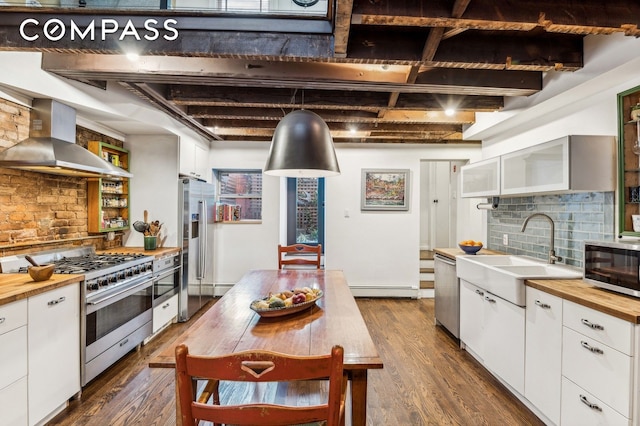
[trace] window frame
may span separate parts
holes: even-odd
[[[297,244],[297,231],[296,227],[297,215],[297,182],[298,178],[286,178],[286,209],[287,213],[286,226],[286,240],[288,245]],[[324,255],[325,245],[325,178],[316,178],[318,181],[317,214],[318,222],[318,242],[314,243],[303,243],[311,246],[322,245],[322,252]]]
[[[231,221],[224,221],[218,223],[259,223],[262,221],[263,211],[263,173],[261,169],[215,169],[214,167],[213,172],[215,178],[216,196],[216,204],[228,204],[221,201],[224,199],[227,200],[231,199],[236,200],[242,199],[251,200],[257,199],[260,200],[260,205],[259,218],[245,219],[241,217],[239,220]],[[259,176],[261,180],[260,185],[260,190],[258,193],[254,192],[248,192],[243,194],[233,193],[222,193],[223,188],[221,175],[226,173],[227,174],[249,174]]]

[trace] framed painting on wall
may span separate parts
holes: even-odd
[[[361,210],[366,211],[408,211],[409,207],[409,201],[408,197],[410,173],[410,169],[362,169],[361,194]]]

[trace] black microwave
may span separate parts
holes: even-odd
[[[586,241],[584,249],[584,280],[596,286],[640,298],[640,241],[621,241]]]

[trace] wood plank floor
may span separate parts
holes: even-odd
[[[358,304],[385,365],[383,370],[373,370],[369,372],[368,425],[542,425],[543,423],[515,398],[442,330],[434,324],[434,299],[357,299]],[[68,408],[52,420],[48,425],[175,425],[174,375],[172,369],[147,368],[148,360],[158,353],[195,319],[197,315],[188,322],[174,325],[136,352],[132,352],[84,388],[81,399],[71,402]]]

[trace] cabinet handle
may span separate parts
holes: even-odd
[[[593,353],[600,354],[604,354],[603,350],[600,349],[596,347],[590,346],[587,342],[583,341],[581,341],[581,343],[582,347],[592,352]]]
[[[477,290],[476,288],[475,293],[481,296],[484,296],[484,292],[478,289]]]
[[[591,322],[586,319],[581,319],[582,324],[583,324],[592,329],[599,330],[604,330],[604,327],[598,324],[591,323]]]
[[[165,309],[169,307],[170,305],[170,303],[167,303],[161,307],[164,309]]]
[[[485,300],[491,303],[496,303],[496,300],[492,298],[488,297],[490,296],[485,296]]]
[[[6,319],[5,317],[1,317],[0,320],[0,324],[4,323]]]
[[[580,401],[584,404],[588,406],[590,408],[598,411],[602,411],[602,410],[599,406],[588,401],[587,397],[581,394],[580,395]]]
[[[128,339],[126,339],[120,343],[119,346],[121,347],[128,343]]]
[[[63,302],[67,299],[65,298],[67,297],[63,296],[59,298],[54,300],[49,301],[48,304],[49,306],[53,306]]]
[[[552,307],[548,304],[544,303],[539,300],[535,300],[534,304],[544,309],[549,309]]]

